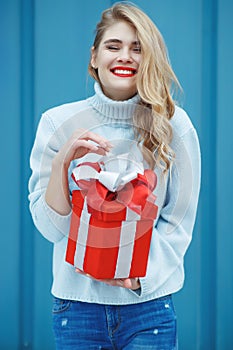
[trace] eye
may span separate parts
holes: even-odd
[[[134,48],[133,46],[133,51],[137,53],[141,53],[141,47],[139,46],[135,46]]]
[[[107,45],[106,48],[111,51],[115,51],[119,50],[119,47],[115,45]]]

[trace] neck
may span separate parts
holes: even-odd
[[[135,109],[139,101],[139,95],[136,95],[129,99],[124,101],[114,100],[111,99],[104,94],[99,84],[96,82],[94,86],[95,92],[94,96],[88,99],[93,108],[97,110],[104,118],[114,121],[127,121],[131,120]]]

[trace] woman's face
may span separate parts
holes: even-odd
[[[141,57],[141,52],[140,45],[137,39],[135,29],[126,22],[118,22],[107,29],[103,37],[97,50],[92,49],[92,56],[91,63],[93,67],[98,69],[98,74],[104,94],[108,97],[114,100],[125,100],[130,98],[137,93],[136,84],[136,77]]]

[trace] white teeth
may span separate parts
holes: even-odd
[[[114,72],[116,74],[127,74],[125,75],[129,74],[133,74],[133,71],[129,70],[115,69]]]

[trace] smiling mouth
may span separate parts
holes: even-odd
[[[136,69],[123,67],[116,67],[110,70],[114,75],[121,77],[131,77],[133,76],[137,73]]]

